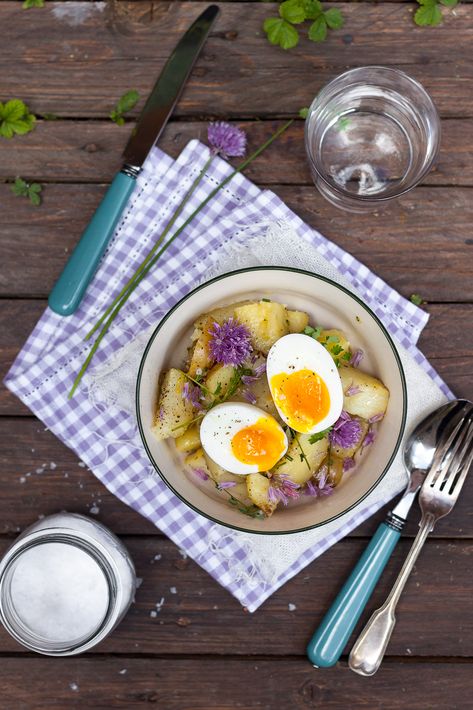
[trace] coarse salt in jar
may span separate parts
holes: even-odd
[[[0,563],[0,619],[7,630],[16,640],[29,649],[46,655],[67,656],[84,652],[103,640],[121,620],[132,602],[136,586],[136,578],[133,563],[126,549],[117,537],[101,524],[82,515],[61,513],[43,519],[26,529],[10,548]]]

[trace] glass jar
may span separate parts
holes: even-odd
[[[8,550],[0,563],[0,619],[7,630],[17,641],[32,651],[53,656],[67,656],[81,653],[91,648],[107,637],[123,617],[133,600],[136,587],[135,569],[127,550],[116,536],[103,525],[84,516],[64,512],[44,518],[26,529]]]

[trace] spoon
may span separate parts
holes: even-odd
[[[473,408],[473,404],[465,400],[454,400],[433,411],[418,424],[406,440],[404,447],[404,463],[409,476],[409,482],[402,497],[396,506],[379,526],[372,539],[318,627],[307,647],[308,658],[316,668],[331,667],[338,661],[399,539],[409,511],[420,488],[432,464],[436,448],[448,437],[463,416]]]

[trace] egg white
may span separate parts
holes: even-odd
[[[203,449],[210,458],[226,470],[237,475],[246,475],[258,472],[258,466],[243,463],[234,456],[231,445],[232,439],[238,431],[256,423],[260,418],[273,419],[284,436],[285,446],[280,453],[280,459],[286,453],[288,446],[287,438],[281,426],[266,412],[253,405],[240,402],[227,402],[215,406],[206,414],[202,421],[200,431],[200,437]]]
[[[323,419],[306,433],[312,434],[325,430],[336,422],[340,416],[343,406],[343,389],[339,373],[332,357],[323,345],[311,337],[304,334],[289,334],[276,341],[271,348],[268,354],[266,369],[269,386],[276,407],[283,421],[290,424],[284,412],[281,411],[274,397],[270,379],[276,375],[284,373],[292,374],[297,371],[307,369],[316,373],[326,384],[330,398],[330,404],[328,413]]]

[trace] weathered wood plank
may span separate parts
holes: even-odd
[[[0,528],[0,534],[15,534],[29,525],[40,515],[50,514],[62,509],[94,515],[119,534],[159,534],[158,530],[141,516],[117,500],[96,478],[91,472],[80,466],[77,457],[57,439],[37,419],[25,417],[21,420],[2,417],[0,421]],[[471,505],[473,494],[473,475],[467,482],[453,513],[440,522],[433,534],[440,538],[473,538],[473,513]],[[356,536],[373,534],[377,524],[385,517],[386,508],[352,534]],[[419,514],[413,511],[405,534],[411,536],[416,534]]]
[[[120,166],[120,155],[128,139],[133,124],[129,123],[121,127],[115,125],[110,121],[71,121],[40,121],[35,130],[18,141],[5,141],[2,145],[2,161],[0,165],[0,179],[10,179],[18,175],[31,180],[59,182],[107,182]],[[257,183],[272,184],[312,184],[304,147],[304,121],[298,121],[278,141],[245,171],[248,177]],[[439,159],[434,169],[426,178],[425,184],[473,186],[473,119],[444,119],[442,126],[442,143]],[[175,158],[190,139],[199,138],[206,142],[207,123],[196,121],[185,122],[173,121],[167,127],[158,145]],[[247,132],[250,151],[260,145],[283,121],[237,122]]]
[[[155,537],[125,538],[125,542],[136,564],[138,574],[143,581],[136,595],[136,602],[120,626],[95,652],[102,654],[222,654],[240,656],[260,654],[270,656],[303,655],[307,642],[365,545],[365,541],[349,540],[335,546],[278,591],[255,614],[249,614],[204,571],[189,559],[183,559],[177,548],[167,540]],[[425,547],[399,604],[397,625],[389,647],[390,656],[473,656],[473,605],[470,574],[473,549],[471,542],[448,543],[431,540]],[[373,596],[364,618],[384,600],[408,550],[408,542],[403,540],[397,549]],[[22,650],[2,628],[0,632],[0,652],[5,653]],[[161,608],[155,617],[150,615],[161,601]],[[289,603],[297,608],[290,612]],[[3,539],[0,549],[6,547]]]
[[[322,46],[316,46],[304,37],[296,51],[286,52],[268,45],[262,31],[263,19],[275,12],[271,4],[223,3],[221,16],[194,71],[177,110],[178,115],[203,115],[237,116],[294,114],[302,106],[307,105],[323,84],[336,74],[352,66],[375,64],[397,65],[424,83],[433,96],[443,116],[473,116],[473,94],[468,89],[473,69],[468,59],[473,29],[473,12],[470,5],[462,5],[447,14],[445,22],[433,32],[415,26],[412,21],[413,5],[405,3],[364,4],[362,12],[358,3],[340,4],[347,19],[343,30],[334,32]],[[139,2],[104,5],[85,3],[71,12],[48,2],[42,12],[24,13],[18,3],[3,1],[0,5],[0,25],[9,42],[0,46],[0,66],[4,96],[16,96],[21,86],[21,97],[37,112],[51,112],[64,116],[106,117],[120,95],[133,87],[146,96],[175,43],[203,7],[200,3]]]
[[[461,710],[468,706],[471,690],[471,665],[455,663],[402,663],[386,661],[376,676],[368,680],[354,674],[344,665],[330,670],[316,671],[301,660],[248,660],[100,658],[83,658],[66,659],[16,658],[1,659],[0,675],[6,707],[18,710],[68,710],[72,708],[123,708],[127,710],[155,705],[166,710],[237,710],[302,710],[323,708],[339,710],[349,707],[355,710],[377,710],[388,706],[394,710],[404,710],[407,706],[421,710]]]
[[[421,186],[378,214],[354,215],[338,210],[321,197],[313,187],[287,186],[272,186],[278,195],[306,221],[364,262],[393,286],[404,293],[420,292],[428,301],[473,301],[473,271],[471,225],[473,221],[473,202],[470,188],[432,188]],[[8,185],[0,185],[0,220],[4,228],[0,247],[0,262],[10,267],[0,273],[0,296],[47,296],[71,251],[106,189],[102,185],[52,184],[44,188],[44,204],[38,208],[13,195]]]

